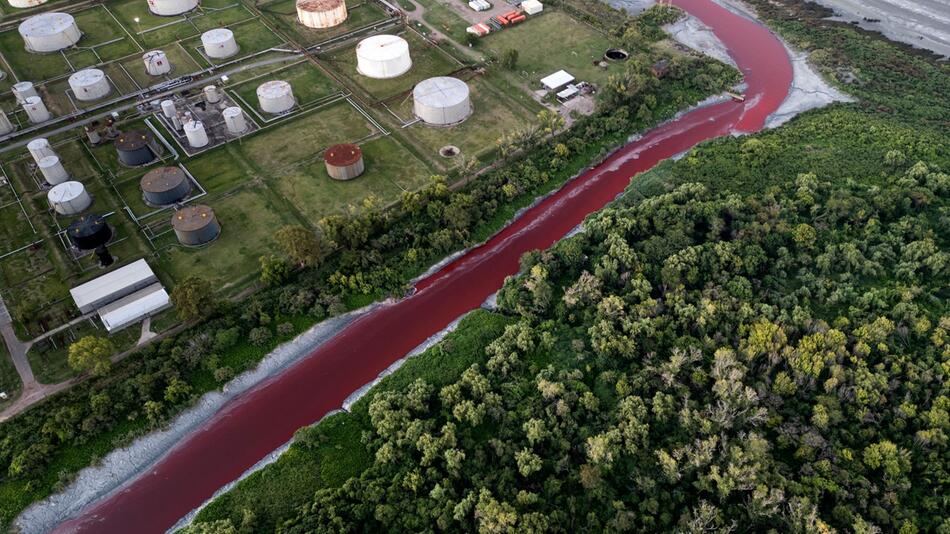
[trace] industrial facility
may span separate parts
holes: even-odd
[[[82,101],[92,101],[100,99],[108,95],[111,90],[109,82],[104,72],[99,69],[91,68],[78,71],[71,75],[68,80],[69,85],[76,99]]]
[[[216,219],[213,209],[206,205],[201,204],[187,207],[175,212],[171,218],[171,224],[180,243],[187,246],[199,246],[211,242],[219,236],[221,229]]]
[[[347,9],[344,0],[297,0],[296,6],[298,21],[304,26],[315,29],[324,29],[333,27],[343,23],[347,17]]]
[[[411,68],[412,64],[408,42],[399,36],[384,34],[367,38],[359,42],[356,48],[357,64],[358,73],[371,78],[380,79],[385,79],[397,77],[405,73]]]
[[[135,130],[120,134],[115,140],[114,145],[116,149],[119,161],[123,166],[134,167],[141,166],[149,164],[155,160],[161,152],[151,133],[144,130]]]
[[[201,41],[206,57],[217,59],[224,59],[236,55],[239,51],[239,47],[231,30],[224,28],[217,28],[207,31],[201,35]]]
[[[280,80],[272,80],[262,84],[257,88],[256,92],[259,102],[260,109],[266,113],[277,114],[284,113],[292,109],[296,104],[293,94],[291,85],[288,82]]]
[[[426,79],[415,86],[413,90],[413,107],[415,115],[426,124],[438,126],[448,126],[462,122],[471,115],[472,111],[469,87],[465,82],[456,78],[443,76]]]
[[[165,125],[182,148],[187,154],[192,155],[258,129],[258,125],[247,117],[243,109],[236,105],[228,93],[222,90],[216,85],[208,85],[199,92],[184,92],[180,95],[163,100],[159,104],[159,112],[155,114]],[[261,99],[263,110],[274,109],[274,113],[280,113],[288,100],[290,108],[296,105],[288,83],[285,91],[280,87],[275,88],[273,94],[265,90],[265,97]]]
[[[201,0],[148,0],[148,6],[151,13],[161,16],[174,16],[184,14],[197,8]]]
[[[53,12],[36,15],[27,19],[19,25],[18,30],[24,41],[26,50],[30,52],[42,53],[55,52],[75,45],[80,39],[82,35],[72,15],[65,13]]]
[[[192,181],[181,167],[160,167],[150,171],[144,175],[140,182],[144,201],[149,205],[159,207],[172,205],[180,202],[188,197],[193,187]]]
[[[361,175],[365,170],[362,152],[361,148],[357,145],[348,143],[335,145],[326,150],[324,154],[324,159],[327,172],[330,177],[336,180],[351,180]]]
[[[97,312],[103,324],[110,333],[135,323],[170,306],[169,296],[153,271],[144,259],[141,259],[71,289],[70,293],[79,311],[83,314]]]

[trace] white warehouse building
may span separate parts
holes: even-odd
[[[161,16],[173,16],[182,14],[192,10],[198,7],[200,0],[148,0],[148,6],[151,13]]]
[[[443,76],[426,79],[416,85],[413,89],[413,107],[415,115],[426,124],[444,126],[460,123],[470,116],[472,112],[469,87],[465,82],[456,78]]]
[[[24,41],[26,50],[30,52],[55,52],[74,45],[81,39],[81,33],[73,17],[67,13],[51,12],[33,16],[25,20],[19,25],[18,30]]]
[[[357,69],[358,73],[371,78],[382,79],[393,78],[401,75],[408,71],[412,65],[408,42],[404,39],[394,35],[383,34],[370,37],[359,42],[356,48],[357,62]]]
[[[108,95],[111,90],[108,79],[103,71],[99,69],[91,68],[78,71],[71,75],[68,80],[69,85],[76,99],[83,101],[91,101],[100,99]]]
[[[69,290],[71,295],[81,313],[85,314],[97,311],[108,332],[113,332],[169,307],[170,303],[167,293],[150,267],[143,258],[131,263]]]

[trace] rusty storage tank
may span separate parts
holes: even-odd
[[[192,190],[192,182],[184,171],[179,167],[160,167],[147,172],[141,180],[140,184],[145,202],[150,205],[157,206],[168,206],[184,200]]]
[[[211,242],[219,236],[221,229],[213,210],[208,205],[194,205],[175,212],[171,218],[171,224],[180,243],[190,246],[198,246]]]
[[[296,5],[298,20],[303,26],[316,29],[324,29],[336,26],[344,22],[347,17],[347,9],[344,0],[297,0]]]
[[[364,171],[364,163],[361,149],[358,145],[352,144],[339,144],[329,148],[324,154],[324,158],[327,172],[331,178],[338,180],[349,180],[360,176]]]
[[[156,159],[156,155],[152,148],[153,140],[151,133],[143,130],[135,130],[123,133],[117,137],[114,143],[118,156],[119,161],[124,165],[132,167],[146,165],[152,162]]]

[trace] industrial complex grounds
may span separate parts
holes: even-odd
[[[950,63],[950,10],[941,1],[633,0],[0,0],[0,530],[20,533],[481,532],[950,532]]]

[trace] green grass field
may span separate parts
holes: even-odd
[[[269,2],[258,7],[262,14],[270,20],[276,27],[290,35],[293,39],[306,46],[317,44],[332,38],[374,23],[387,20],[388,16],[378,4],[372,0],[351,2],[347,2],[347,18],[343,23],[332,28],[322,29],[313,29],[302,26],[297,20],[296,7],[296,0],[278,0],[273,2]]]
[[[338,72],[355,83],[372,97],[381,100],[408,91],[421,80],[435,76],[445,75],[459,69],[460,65],[454,59],[437,47],[430,44],[414,32],[407,31],[399,35],[408,41],[413,66],[408,72],[398,77],[387,79],[374,79],[359,74],[356,69],[357,60],[354,46],[331,53],[325,60]]]
[[[603,84],[612,72],[619,71],[623,65],[613,62],[606,70],[592,64],[601,59],[606,49],[612,45],[610,39],[585,23],[578,21],[560,11],[546,11],[541,14],[530,18],[521,24],[484,37],[479,46],[499,58],[505,50],[514,49],[519,53],[516,71],[533,87],[539,84],[540,79],[561,69],[567,70],[578,79]],[[538,43],[550,43],[546,46],[538,46]]]
[[[216,27],[229,25],[252,17],[251,13],[241,4],[232,0],[205,0],[199,9],[183,17],[162,17],[151,14],[145,3],[139,0],[122,0],[108,4],[109,9],[136,38],[144,47],[153,48],[198,35],[203,31]],[[134,22],[137,16],[139,23]]]

